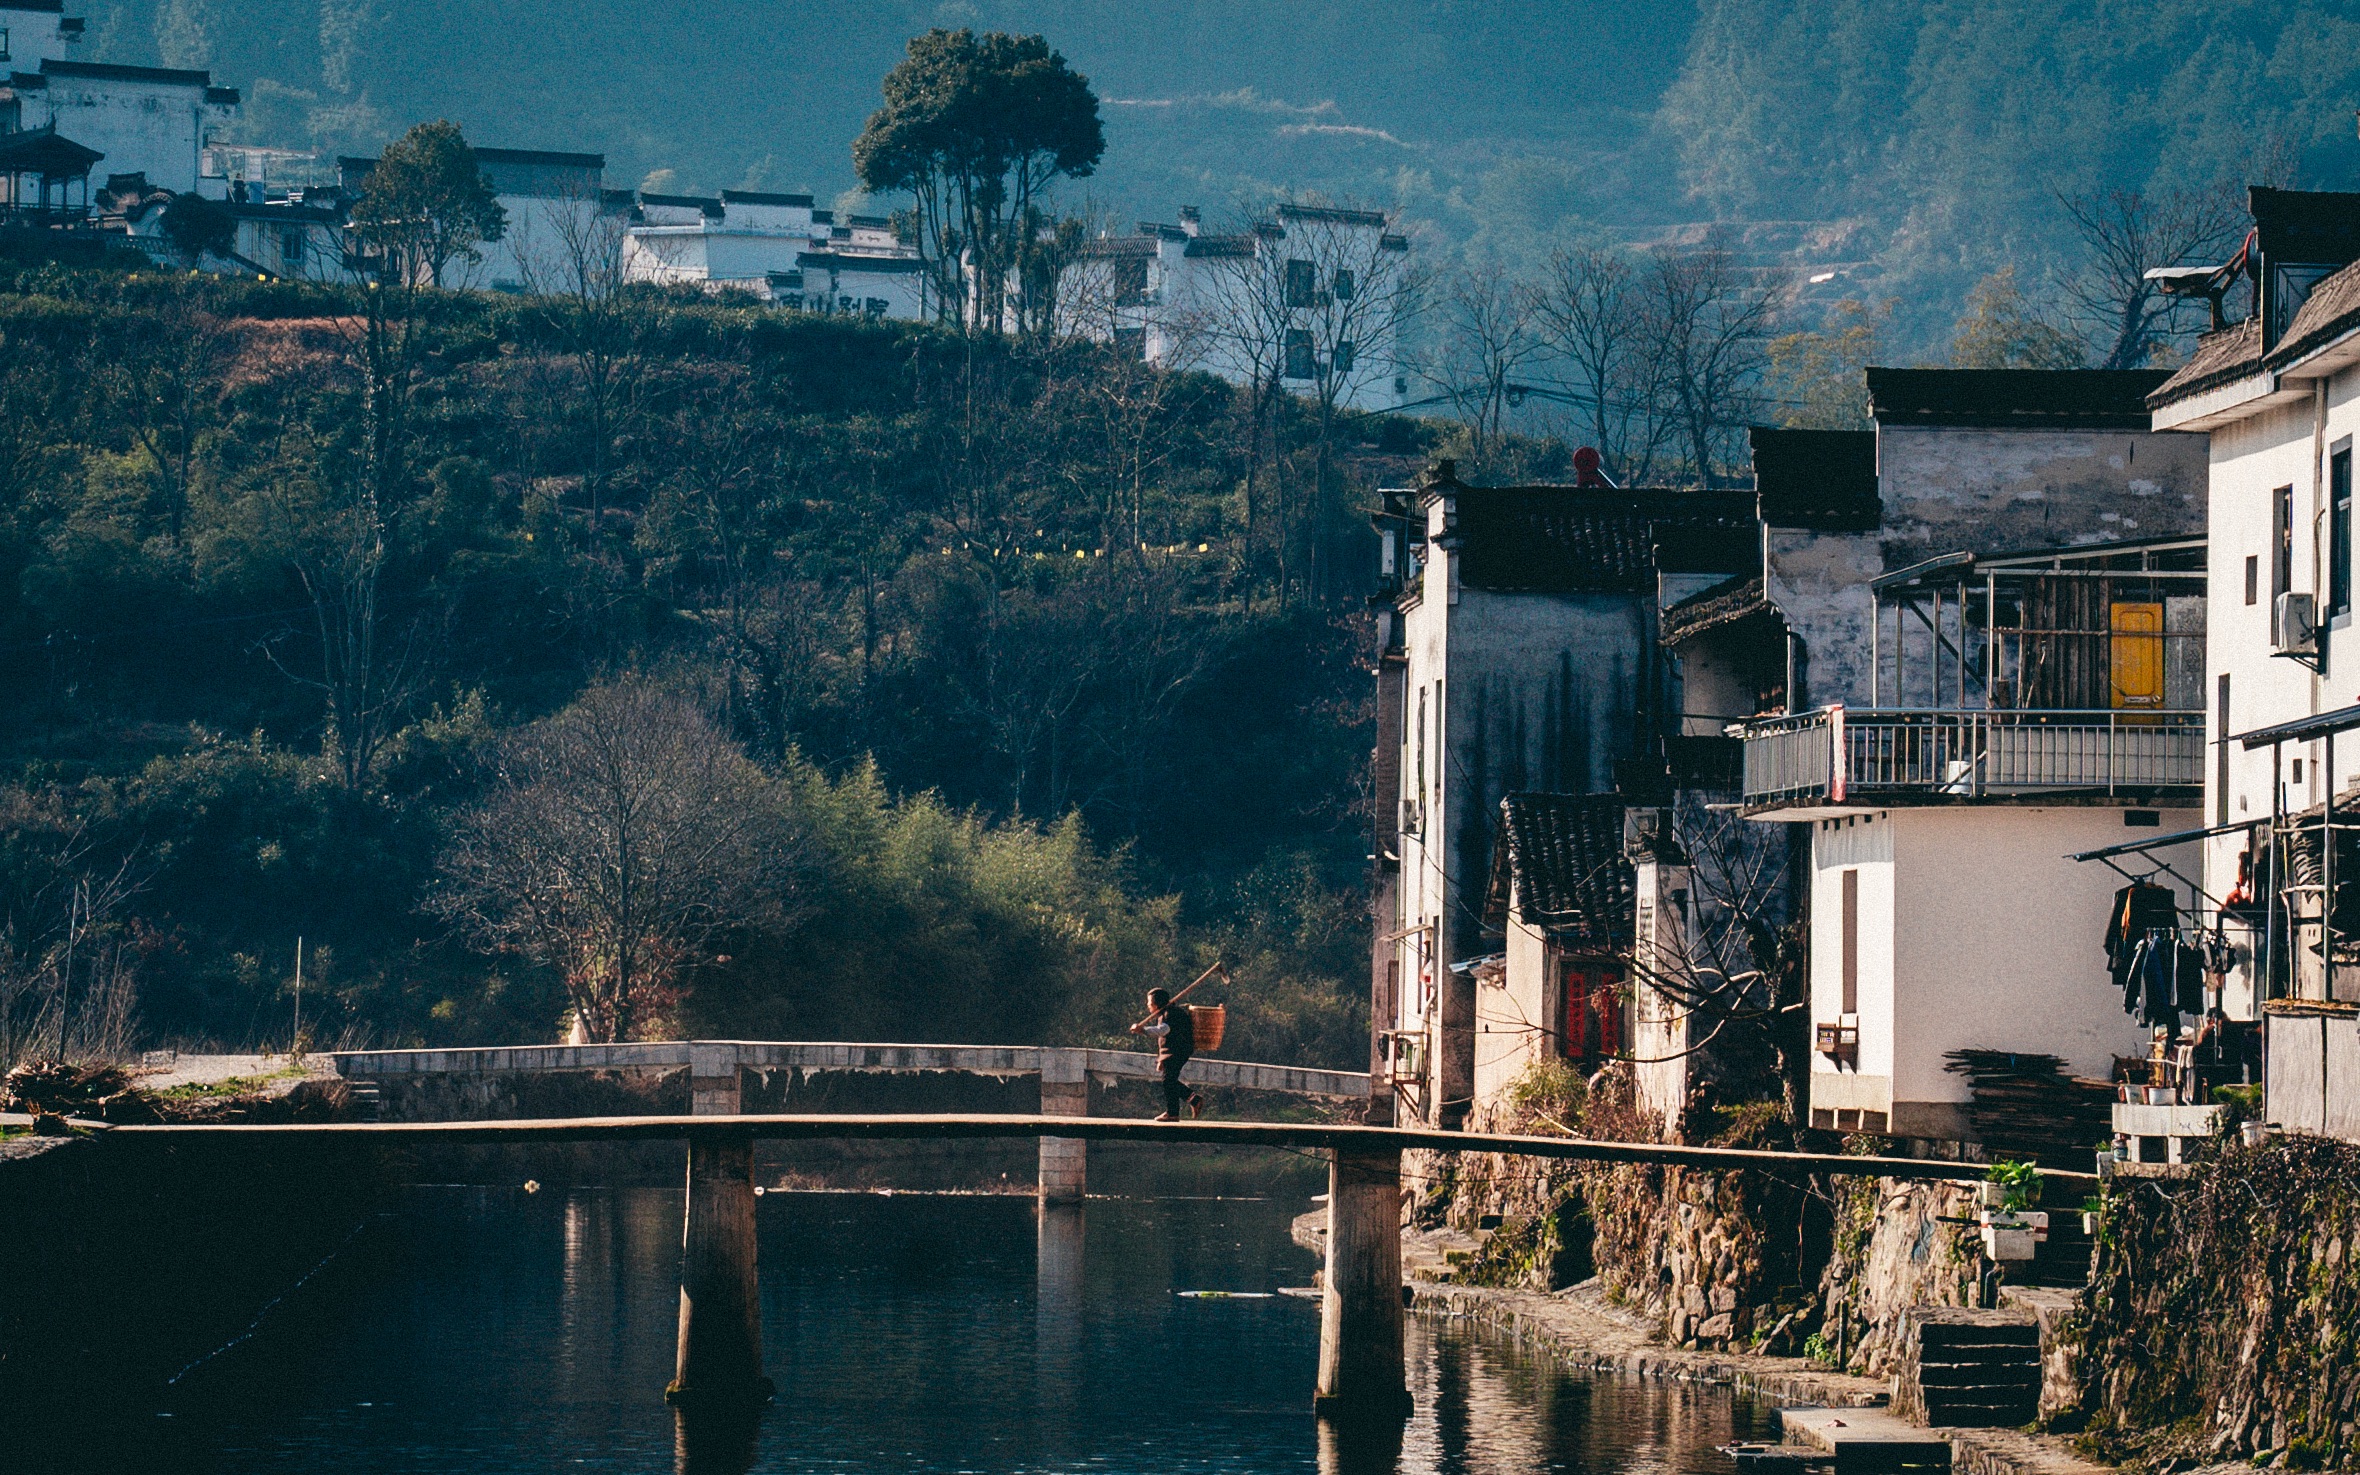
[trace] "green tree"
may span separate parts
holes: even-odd
[[[1848,298],[1836,306],[1823,329],[1785,333],[1771,340],[1767,347],[1769,395],[1777,406],[1779,423],[1786,428],[1843,430],[1870,429],[1864,369],[1879,356],[1881,330],[1892,314],[1890,302],[1873,307]]]
[[[1036,197],[1058,177],[1087,177],[1104,154],[1104,136],[1095,94],[1043,37],[933,29],[909,41],[906,58],[883,79],[884,105],[871,115],[852,149],[861,185],[874,192],[907,192],[915,198],[919,232],[932,261],[940,315],[999,330],[1009,326],[1011,278],[1026,264],[1028,237],[1037,231]]]
[[[505,212],[458,126],[447,121],[419,124],[384,150],[352,211],[353,226],[363,241],[384,255],[385,276],[417,284],[443,285],[444,273],[452,261],[481,262],[480,244],[501,239],[506,228]]]
[[[2071,335],[2044,320],[2026,299],[2017,284],[2013,265],[1988,274],[1976,287],[1955,327],[1951,351],[1952,368],[1983,368],[2062,369],[2083,367],[2086,361],[2082,347]]]

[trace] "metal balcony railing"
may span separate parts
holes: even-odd
[[[2180,710],[1851,710],[1835,707],[1745,725],[1742,797],[1753,807],[1921,797],[2015,797],[2052,790],[2120,792],[2202,787],[2204,713]]]

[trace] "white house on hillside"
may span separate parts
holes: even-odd
[[[1197,209],[1184,206],[1177,225],[1142,223],[1134,235],[1092,238],[1059,279],[1057,322],[1064,333],[1135,347],[1148,362],[1174,368],[1198,368],[1242,384],[1276,377],[1290,390],[1308,396],[1329,385],[1339,404],[1362,412],[1396,408],[1408,399],[1408,380],[1398,352],[1409,242],[1383,212],[1282,204],[1270,217],[1236,233],[1206,235]]]
[[[100,177],[142,175],[151,186],[179,193],[198,192],[217,199],[227,196],[228,180],[206,169],[207,146],[236,121],[242,100],[237,89],[216,86],[206,71],[118,65],[77,59],[85,28],[81,19],[64,16],[59,0],[8,0],[0,5],[0,60],[7,68],[6,86],[0,88],[0,133],[51,131],[101,155],[94,169]]]

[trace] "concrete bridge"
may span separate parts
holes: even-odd
[[[1331,1157],[1329,1213],[1315,1406],[1330,1419],[1398,1418],[1408,1412],[1400,1242],[1401,1160],[1404,1150],[1499,1153],[1535,1158],[1796,1174],[1871,1175],[1920,1180],[1977,1180],[1985,1174],[1982,1165],[1925,1160],[1704,1148],[1629,1142],[1308,1123],[1150,1121],[1051,1115],[733,1115],[711,1112],[693,1115],[454,1122],[116,1127],[108,1131],[176,1140],[273,1138],[350,1141],[351,1145],[672,1139],[688,1144],[687,1199],[675,1376],[667,1395],[684,1404],[741,1408],[771,1392],[760,1365],[752,1143],[759,1139],[970,1139],[1025,1137],[1319,1149]]]
[[[331,1057],[341,1077],[378,1084],[432,1076],[477,1078],[569,1072],[659,1076],[687,1071],[692,1115],[738,1115],[748,1072],[954,1073],[999,1078],[1039,1076],[1042,1115],[1084,1117],[1090,1114],[1092,1085],[1159,1080],[1155,1057],[1146,1052],[1050,1047],[827,1042],[681,1041],[607,1044],[336,1052]],[[1190,1084],[1338,1102],[1365,1103],[1370,1089],[1368,1074],[1199,1057],[1186,1067]],[[1039,1149],[1039,1194],[1045,1203],[1080,1202],[1087,1190],[1087,1141],[1083,1138],[1042,1136]]]

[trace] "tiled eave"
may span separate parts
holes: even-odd
[[[2159,406],[2153,413],[2153,430],[2161,431],[2207,432],[2278,405],[2299,403],[2310,398],[2309,386],[2284,383],[2282,374],[2264,370]]]

